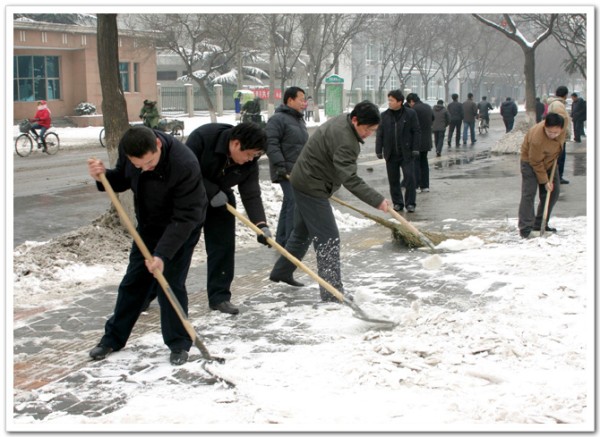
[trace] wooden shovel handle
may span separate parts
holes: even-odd
[[[547,192],[545,202],[542,221],[540,229],[540,236],[544,236],[548,215],[549,205],[550,199],[552,192]],[[552,167],[549,181],[554,185],[554,178],[558,160],[557,158],[554,162]]]

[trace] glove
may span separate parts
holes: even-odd
[[[417,150],[413,150],[412,153],[413,158],[418,158],[420,156],[420,152]]]
[[[271,247],[269,243],[267,242],[267,238],[272,238],[272,235],[270,230],[267,225],[262,224],[264,225],[259,226],[259,229],[264,233],[257,236],[257,241],[262,244],[266,245],[267,247]]]
[[[285,166],[277,166],[275,170],[275,174],[277,179],[277,181],[283,181],[288,180],[288,175]]]
[[[223,191],[219,191],[215,196],[213,196],[210,202],[210,205],[215,208],[225,206],[228,201],[228,197],[227,196]]]
[[[381,153],[377,153],[376,155],[378,159],[383,159],[383,154]]]

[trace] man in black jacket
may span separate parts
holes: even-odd
[[[432,127],[434,116],[432,108],[427,104],[421,101],[417,93],[409,93],[406,98],[407,104],[416,112],[421,132],[420,143],[418,148],[419,154],[415,162],[415,171],[416,187],[423,193],[429,192],[429,174],[428,153],[432,148]]]
[[[281,246],[285,245],[293,229],[294,211],[294,199],[292,186],[288,179],[289,174],[309,136],[303,116],[303,112],[305,105],[305,93],[301,88],[293,86],[286,89],[283,98],[283,102],[269,119],[266,126],[266,130],[268,146],[267,153],[269,159],[271,179],[273,183],[279,183],[283,194],[283,199],[279,216],[275,239]]]
[[[585,136],[584,128],[584,124],[586,120],[586,104],[585,100],[577,95],[577,93],[571,93],[572,100],[571,117],[573,122],[573,126],[574,142],[581,143],[581,136]]]
[[[267,225],[260,189],[258,160],[266,151],[267,144],[265,131],[254,123],[242,123],[235,126],[218,123],[209,123],[199,127],[190,134],[186,142],[200,164],[204,184],[209,201],[204,228],[204,237],[207,256],[207,284],[208,302],[211,309],[230,314],[239,314],[239,309],[230,302],[231,296],[230,287],[234,277],[235,235],[235,218],[226,208],[227,203],[235,207],[236,202],[232,187],[237,186],[243,204],[249,218],[268,238],[273,237]],[[266,238],[262,234],[257,238],[260,243],[268,245]]]
[[[416,184],[414,166],[414,160],[418,158],[421,139],[421,131],[416,112],[404,105],[404,96],[400,90],[393,90],[388,93],[388,109],[381,114],[381,122],[377,130],[376,141],[376,154],[379,159],[385,158],[389,185],[394,210],[401,212],[406,207],[408,212],[414,212],[416,207]],[[405,193],[403,197],[401,185],[401,170],[405,184]]]
[[[101,160],[88,159],[88,169],[90,176],[97,181],[97,189],[104,191],[100,176],[103,172],[115,192],[121,192],[131,189],[134,194],[138,233],[153,256],[152,262],[147,262],[136,244],[132,246],[127,271],[120,284],[114,312],[105,325],[105,333],[98,345],[90,351],[90,356],[97,360],[104,358],[113,351],[117,351],[124,347],[141,312],[148,295],[157,293],[160,306],[163,341],[171,349],[170,362],[176,366],[186,362],[192,342],[179,318],[163,292],[156,293],[159,285],[153,276],[155,270],[161,271],[187,315],[188,299],[185,283],[194,249],[199,239],[201,226],[204,220],[208,203],[197,160],[187,147],[171,136],[144,126],[134,126],[126,131],[119,144],[119,155],[114,169],[107,170]]]
[[[447,108],[450,115],[450,121],[448,137],[448,147],[451,148],[452,137],[455,130],[456,130],[456,137],[455,144],[458,148],[460,144],[461,128],[464,117],[464,109],[462,104],[458,101],[459,95],[455,93],[451,95],[452,101]]]

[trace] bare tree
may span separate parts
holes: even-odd
[[[558,44],[565,49],[570,58],[565,62],[565,68],[566,72],[571,73],[579,72],[587,80],[587,55],[586,44],[587,18],[585,14],[566,14],[564,15],[559,15],[557,24],[554,28],[553,35]]]
[[[126,101],[123,91],[119,71],[118,42],[118,32],[116,14],[97,14],[97,44],[98,64],[102,95],[102,112],[107,144],[107,149],[110,166],[114,166],[118,157],[118,144],[121,137],[129,127]],[[129,216],[134,220],[134,215],[133,197],[130,191],[119,195],[124,208]],[[112,208],[112,216],[116,217],[116,211]]]
[[[546,27],[539,29],[538,35],[533,37],[533,41],[528,41],[524,34],[524,30],[518,28],[516,20],[519,16],[514,17],[509,14],[502,14],[503,20],[498,24],[490,18],[486,18],[478,14],[472,14],[475,18],[484,24],[498,31],[519,45],[524,55],[524,71],[526,94],[526,102],[527,120],[531,123],[535,122],[535,63],[535,52],[541,43],[552,35],[553,30],[558,14],[551,14]],[[523,19],[522,26],[524,27],[532,21]]]

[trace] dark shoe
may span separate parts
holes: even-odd
[[[291,276],[288,278],[279,278],[273,275],[271,275],[269,279],[272,281],[277,283],[282,282],[286,283],[289,285],[296,287],[302,287],[305,285],[304,284],[297,281]]]
[[[422,188],[421,191],[421,193],[428,193],[430,191],[429,188]]]
[[[415,212],[415,206],[413,205],[409,205],[407,206],[407,210],[410,214],[411,213]]]
[[[531,230],[532,229],[528,227],[519,231],[520,237],[526,239],[530,238]]]
[[[478,141],[476,140],[475,140],[471,142],[471,145],[473,145]]]
[[[560,184],[569,184],[570,182],[568,180],[561,178],[560,180]]]
[[[468,144],[465,142],[463,142],[463,146],[466,146]]]
[[[106,346],[101,343],[100,343],[90,351],[89,355],[92,359],[97,360],[101,360],[103,359],[110,354],[113,350],[111,347]]]
[[[176,349],[177,350],[172,350],[170,356],[170,363],[173,365],[182,365],[186,363],[188,359],[188,352],[184,350]]]
[[[398,212],[402,212],[404,209],[404,205],[396,204],[394,204],[393,207],[394,210]]]
[[[441,153],[436,153],[436,157],[440,157],[441,155]]]
[[[235,314],[234,315],[239,313],[239,309],[233,305],[228,301],[224,301],[220,303],[215,305],[209,305],[210,309],[215,310],[217,310],[223,313],[231,314]]]
[[[551,232],[556,233],[557,231],[557,229],[555,228],[549,227],[551,226],[546,225],[545,230],[545,232]],[[534,226],[533,229],[535,231],[539,231],[541,230],[541,226]]]

